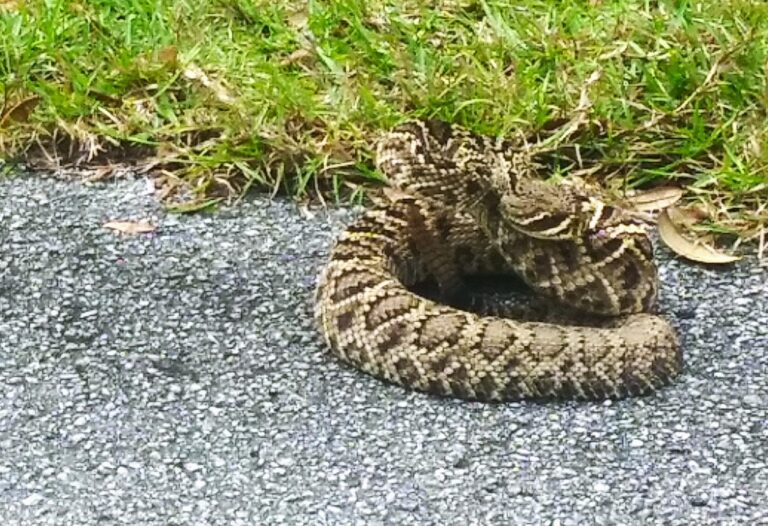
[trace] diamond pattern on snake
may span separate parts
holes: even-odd
[[[342,361],[377,378],[418,391],[473,400],[496,402],[529,399],[568,399],[591,400],[648,394],[671,382],[682,370],[682,354],[676,333],[664,318],[656,314],[658,277],[646,224],[628,210],[605,203],[600,196],[579,185],[546,182],[527,142],[481,136],[439,120],[407,122],[386,133],[377,145],[376,164],[400,196],[370,208],[341,234],[320,274],[315,295],[315,321],[330,350]],[[513,318],[473,311],[463,305],[468,276],[485,273],[512,274],[520,278],[542,301],[594,317],[595,325],[587,326]],[[417,285],[431,281],[438,292],[431,297],[417,292]]]

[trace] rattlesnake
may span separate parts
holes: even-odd
[[[321,273],[315,295],[315,319],[328,346],[343,361],[378,378],[420,391],[486,401],[498,401],[543,398],[600,399],[646,394],[669,382],[682,369],[682,355],[676,334],[668,322],[653,313],[657,294],[657,273],[647,229],[626,209],[609,205],[578,185],[552,184],[541,179],[528,144],[480,136],[441,121],[416,121],[401,125],[383,137],[377,149],[377,166],[402,194],[368,210],[342,233]],[[487,272],[515,272],[541,297],[602,317],[598,326],[583,326],[505,318],[477,313],[462,306],[460,294],[464,275]],[[414,292],[415,285],[431,279],[440,291],[438,300]]]

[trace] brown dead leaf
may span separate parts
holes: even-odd
[[[178,62],[178,51],[177,47],[172,45],[161,49],[157,53],[157,60],[161,63],[170,67],[175,67]]]
[[[0,119],[0,128],[6,127],[11,121],[20,122],[26,122],[40,101],[40,96],[34,95],[29,97],[25,98],[13,105],[5,111]]]
[[[695,209],[691,208],[681,208],[672,206],[667,209],[667,214],[672,223],[678,227],[678,229],[688,229],[699,223],[705,216],[703,217],[697,213]]]
[[[193,63],[190,63],[184,70],[184,76],[189,79],[198,81],[205,87],[212,91],[216,98],[221,102],[225,104],[230,105],[234,103],[236,99],[232,96],[224,85],[220,81],[210,78],[200,67]]]
[[[303,48],[301,48],[294,51],[281,61],[281,65],[290,65],[298,63],[305,63],[313,56],[312,52]]]
[[[132,221],[109,221],[102,226],[104,227],[124,234],[133,235],[153,232],[158,228],[146,221],[140,221],[136,222]]]
[[[740,257],[723,253],[708,245],[699,240],[693,241],[687,238],[682,231],[682,225],[676,224],[670,216],[670,209],[665,209],[659,214],[658,223],[659,234],[664,243],[673,251],[677,254],[690,260],[704,263],[717,264],[721,264],[730,263],[742,259]],[[673,211],[672,216],[676,213]]]
[[[659,187],[639,193],[627,199],[630,205],[640,211],[646,211],[661,210],[669,207],[681,199],[683,192],[680,188],[668,186],[664,187]]]
[[[178,50],[175,45],[171,45],[155,50],[146,52],[137,57],[135,61],[136,68],[143,73],[152,73],[164,70],[176,70],[179,64],[178,59]]]

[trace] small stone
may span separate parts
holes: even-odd
[[[717,488],[714,493],[716,497],[723,499],[731,498],[734,494],[734,492],[729,488]]]
[[[707,494],[699,494],[701,495],[691,496],[690,501],[691,505],[695,507],[703,507],[708,505],[709,500]]]
[[[597,482],[593,484],[593,488],[596,492],[603,493],[610,491],[610,486],[604,482],[600,481]]]
[[[294,459],[290,457],[279,457],[276,459],[276,463],[280,466],[285,467],[290,467],[294,465],[295,463]]]
[[[36,493],[32,493],[26,497],[21,501],[22,505],[27,506],[35,506],[45,499],[42,495]]]
[[[185,462],[183,466],[186,471],[193,473],[198,471],[202,469],[203,467],[202,465],[192,462]]]
[[[397,501],[397,507],[405,511],[413,512],[417,510],[419,506],[418,500],[409,496],[407,496],[398,500]]]

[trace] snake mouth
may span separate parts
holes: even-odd
[[[600,225],[593,229],[588,230],[587,237],[590,241],[603,242],[607,239],[612,238],[647,238],[653,229],[656,223],[655,218],[648,213],[621,209],[620,217],[617,217],[618,221],[611,221],[610,223]]]

